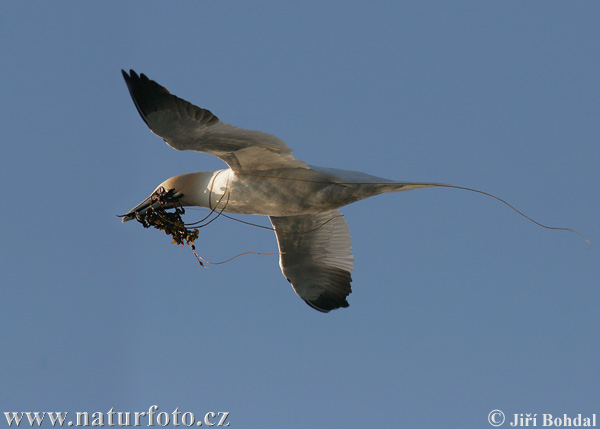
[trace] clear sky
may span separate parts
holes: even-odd
[[[192,2],[4,2],[0,19],[2,157],[0,356],[0,411],[145,411],[155,403],[164,412],[230,412],[231,427],[488,427],[488,412],[499,408],[509,417],[515,413],[600,413],[600,230],[600,146],[600,5],[596,2],[363,2],[322,0],[297,2],[264,1]],[[593,242],[592,248],[574,234],[540,228],[489,197],[452,189],[427,189],[380,196],[342,208],[352,232],[355,263],[350,307],[322,315],[301,302],[281,274],[276,256],[243,256],[227,264],[201,268],[188,248],[178,248],[162,233],[116,218],[148,196],[158,183],[176,174],[223,168],[224,163],[209,155],[173,150],[149,131],[134,108],[119,69],[123,68],[145,73],[177,95],[211,111],[228,123],[277,135],[310,164],[355,170],[397,180],[442,182],[477,188],[500,196],[540,222],[577,229]],[[274,233],[221,218],[201,231],[197,251],[210,261],[221,261],[244,251],[277,252]],[[198,219],[206,212],[190,210],[187,219]],[[266,218],[246,217],[250,221],[266,224]]]

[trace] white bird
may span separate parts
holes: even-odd
[[[383,193],[446,185],[442,183],[398,182],[358,172],[312,166],[291,156],[292,152],[281,139],[269,134],[240,128],[222,122],[210,112],[173,95],[159,84],[131,70],[129,74],[122,72],[137,110],[152,132],[165,140],[167,144],[178,150],[192,150],[212,154],[224,161],[229,168],[216,171],[199,172],[172,177],[161,183],[149,198],[129,211],[123,218],[123,222],[134,219],[155,204],[157,193],[172,191],[179,198],[176,204],[184,206],[197,206],[239,214],[265,215],[269,217],[276,234],[280,255],[279,263],[283,274],[298,295],[311,307],[322,312],[348,306],[347,297],[351,292],[351,272],[353,268],[353,258],[349,228],[338,208],[365,198]]]

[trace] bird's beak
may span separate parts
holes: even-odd
[[[122,221],[123,223],[134,219],[138,216],[142,215],[151,207],[158,208],[160,205],[158,201],[154,198],[154,194],[153,194],[142,202],[133,208],[126,214],[122,216]]]
[[[178,202],[183,195],[183,194],[172,189],[167,192],[161,185],[149,197],[132,209],[126,214],[122,216],[122,221],[123,223],[137,218],[138,219],[142,217],[148,209],[152,208],[157,209],[168,209],[180,205]]]

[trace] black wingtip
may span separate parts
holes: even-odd
[[[126,70],[122,69],[121,68],[122,75],[126,81],[127,82],[134,82],[138,81],[151,82],[149,78],[142,73],[139,75],[132,69],[129,70],[129,74]]]
[[[331,297],[322,295],[322,296],[315,300],[310,301],[308,300],[304,300],[310,307],[320,312],[327,313],[333,310],[341,308],[348,308],[349,304],[346,299],[338,300]]]
[[[129,70],[129,75],[128,72],[126,70],[122,69],[121,70],[122,74],[124,78],[126,81],[130,81],[133,78],[138,78],[138,76],[136,72],[132,69]]]
[[[128,74],[123,68],[121,71],[124,79],[129,90],[131,95],[133,96],[132,89],[133,91],[133,83],[132,79],[134,76],[137,77],[136,73],[132,70],[130,70],[130,74]]]
[[[135,106],[145,123],[152,129],[152,125],[148,121],[148,116],[153,112],[164,110],[177,110],[183,112],[183,114],[191,117],[200,124],[208,126],[218,122],[218,118],[209,111],[198,107],[171,94],[169,90],[159,84],[155,81],[150,79],[143,73],[138,74],[131,68],[128,74],[125,70],[121,70],[130,94]]]
[[[154,81],[150,79],[143,73],[138,74],[132,69],[129,70],[129,75],[123,68],[121,71],[124,78],[129,88],[135,92],[138,93],[142,91],[149,92],[153,91],[158,93],[171,94],[166,88]]]

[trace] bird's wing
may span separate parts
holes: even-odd
[[[200,108],[172,94],[165,88],[142,74],[138,76],[132,69],[129,74],[121,70],[136,108],[153,133],[164,139],[170,146],[178,150],[191,150],[209,153],[218,157],[227,163],[231,169],[237,172],[283,168],[307,168],[306,164],[291,155],[292,151],[283,141],[272,135],[263,132],[243,129],[222,122],[208,110]]]
[[[353,268],[353,259],[349,229],[343,216],[338,209],[313,215],[305,215],[281,217],[270,216],[270,219],[276,233],[280,253],[280,266],[283,274],[292,285],[296,293],[309,305],[315,309],[324,312],[343,307],[348,307],[347,297],[351,292],[351,272]]]

